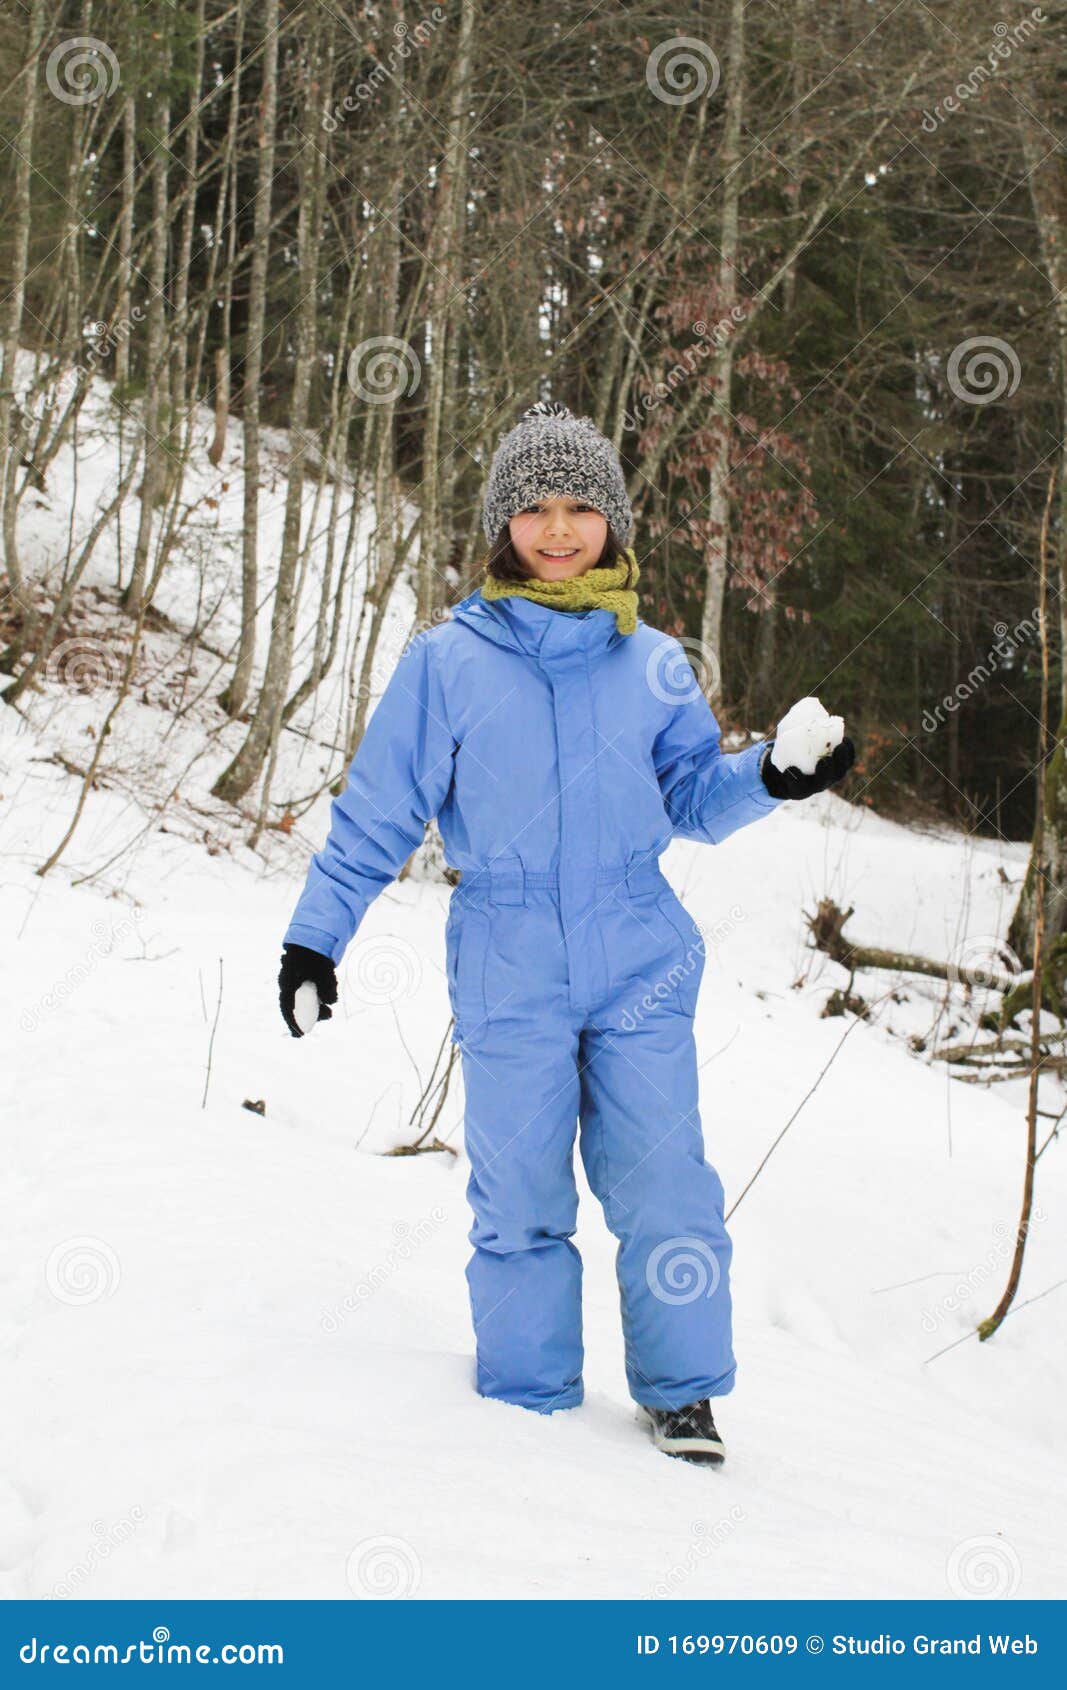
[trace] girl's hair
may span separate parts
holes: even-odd
[[[535,578],[522,561],[511,543],[509,523],[505,523],[487,555],[483,560],[483,567],[491,572],[498,579],[510,582],[522,582]],[[623,549],[617,543],[609,524],[602,554],[593,568],[605,568],[615,565],[622,559]],[[632,563],[626,559],[626,580],[624,584],[627,589],[633,585]]]

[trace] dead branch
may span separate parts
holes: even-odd
[[[868,968],[918,974],[1006,991],[1031,977],[1027,974],[999,974],[984,963],[975,968],[910,953],[854,943],[844,936],[843,928],[854,912],[854,905],[844,912],[831,898],[821,899],[815,916],[807,915],[806,919],[816,947],[852,972],[862,968]]]

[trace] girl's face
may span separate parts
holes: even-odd
[[[509,525],[511,541],[516,552],[531,574],[541,580],[557,580],[580,575],[599,561],[607,536],[608,521],[595,507],[579,499],[564,495],[539,501],[511,517]]]

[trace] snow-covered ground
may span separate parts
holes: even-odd
[[[989,1577],[997,1593],[1048,1597],[1064,1590],[1067,1501],[1059,1434],[1065,1376],[1057,1295],[1020,1309],[987,1346],[971,1338],[929,1361],[994,1306],[1018,1206],[1023,1127],[1020,1097],[951,1083],[880,1026],[857,1025],[733,1220],[739,1385],[721,1409],[731,1457],[720,1473],[671,1462],[645,1443],[625,1394],[610,1235],[584,1186],[578,1243],[586,1260],[587,1404],[548,1419],[477,1397],[471,1386],[464,1159],[444,1154],[392,1159],[448,1018],[442,947],[447,887],[399,882],[375,903],[346,958],[339,1012],[303,1042],[289,1039],[275,1007],[275,960],[300,873],[252,874],[245,862],[158,834],[123,867],[122,890],[69,885],[75,865],[35,877],[77,787],[72,776],[28,760],[34,743],[9,711],[0,715],[6,803],[0,809],[6,1027],[16,1035],[4,1158],[7,1221],[0,1250],[7,1364],[0,1591],[9,1596],[347,1596],[399,1587],[426,1596],[950,1596]],[[664,866],[712,940],[698,1018],[706,1141],[732,1199],[833,1054],[848,1023],[817,1014],[839,971],[805,957],[801,912],[821,890],[858,902],[864,936],[949,950],[965,892],[971,933],[1002,930],[1008,908],[997,865],[1021,873],[1023,850],[924,838],[832,799],[784,809],[716,849],[675,841]],[[1063,1161],[1055,1145],[1040,1165],[1039,1206],[1019,1302],[1062,1278]],[[107,854],[122,799],[99,793],[73,851],[80,871]],[[441,1134],[462,1147],[459,1069]],[[201,1106],[221,968],[222,992],[206,1107]]]
[[[447,1025],[443,930],[449,888],[425,879],[397,883],[374,904],[346,958],[335,1020],[294,1042],[278,1016],[275,979],[281,936],[327,819],[328,796],[253,854],[205,793],[244,730],[230,723],[205,747],[201,718],[135,695],[70,848],[48,876],[34,874],[64,833],[81,784],[50,757],[87,760],[102,700],[54,674],[19,714],[0,706],[0,931],[3,935],[4,1228],[0,1229],[0,1326],[8,1384],[0,1421],[0,1595],[7,1597],[815,1597],[1059,1596],[1067,1583],[1067,1490],[1062,1453],[1065,1170],[1058,1142],[1039,1163],[1038,1207],[1016,1310],[988,1345],[972,1334],[1004,1286],[1019,1203],[1025,1126],[1021,1086],[966,1086],[906,1041],[952,1028],[935,981],[858,980],[868,999],[899,986],[865,1024],[819,1014],[844,972],[807,949],[803,915],[824,894],[857,908],[849,930],[869,942],[974,958],[1005,933],[1026,849],[906,830],[832,796],[783,808],[716,849],[676,840],[663,865],[709,940],[698,1027],[705,1141],[733,1202],[784,1125],[827,1070],[732,1220],[738,1385],[718,1415],[730,1452],[722,1472],[671,1461],[649,1447],[625,1391],[611,1236],[583,1182],[578,1242],[585,1260],[586,1403],[544,1418],[475,1395],[464,1265],[469,1254],[459,1066],[438,1131],[459,1153],[393,1158]],[[323,775],[308,742],[293,736],[277,789],[307,792]],[[202,754],[159,830],[146,829],[145,803],[167,789],[192,754]]]

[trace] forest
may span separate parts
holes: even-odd
[[[494,439],[533,398],[557,397],[609,433],[628,470],[648,619],[692,641],[723,719],[767,730],[783,695],[829,688],[863,741],[857,800],[896,813],[948,817],[981,833],[1023,839],[1033,823],[1037,742],[1036,552],[1050,476],[1061,460],[1067,355],[1067,166],[1057,137],[1064,109],[1064,7],[1023,7],[1001,21],[972,4],[702,3],[686,8],[684,36],[671,6],[462,4],[406,16],[400,6],[138,0],[86,5],[27,0],[3,10],[0,452],[6,601],[0,658],[12,702],[47,662],[100,532],[71,556],[58,598],[39,599],[19,560],[19,511],[77,428],[91,373],[109,378],[123,462],[101,533],[133,487],[141,505],[115,580],[134,640],[186,528],[184,470],[192,455],[218,464],[229,431],[241,435],[246,496],[241,563],[245,613],[221,703],[249,732],[218,793],[240,803],[260,780],[294,707],[313,694],[345,630],[354,533],[372,510],[361,667],[370,672],[392,582],[410,572],[423,622],[469,591],[480,565],[479,490]],[[332,555],[310,647],[292,640],[309,539],[300,499],[314,480]],[[264,580],[256,499],[264,428],[290,429],[294,444],[273,496],[282,538],[277,580]],[[1067,556],[1067,477],[1059,475],[1051,528],[1053,606]],[[357,673],[342,755],[363,731]],[[1048,630],[1062,703],[1062,621],[1057,611]],[[257,642],[256,609],[269,596],[269,634]],[[15,377],[20,347],[33,354],[29,380]]]

